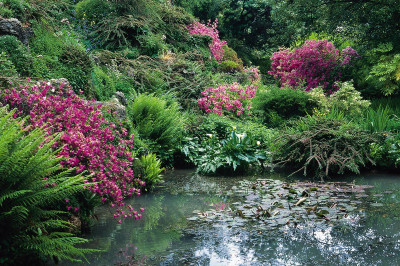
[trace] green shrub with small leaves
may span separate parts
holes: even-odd
[[[350,116],[356,117],[361,115],[370,105],[370,101],[363,99],[360,92],[356,90],[351,82],[338,82],[337,85],[340,88],[333,94],[328,96],[323,92],[322,88],[316,88],[309,92],[312,98],[313,102],[317,103],[318,108],[323,109],[321,110],[329,112],[333,109],[336,109],[338,111],[342,111],[345,115]]]
[[[0,52],[5,52],[8,58],[13,64],[18,73],[24,76],[30,75],[32,66],[32,58],[27,48],[14,36],[9,35],[0,36]]]
[[[338,120],[322,117],[324,116],[307,116],[294,121],[285,129],[277,140],[277,145],[275,150],[274,159],[278,164],[288,166],[295,169],[295,173],[302,171],[305,175],[323,178],[331,175],[342,174],[347,172],[360,173],[360,169],[368,164],[375,164],[370,155],[370,145],[380,141],[378,136],[362,130],[352,123],[344,120]]]
[[[276,126],[281,124],[285,120],[296,117],[303,116],[307,114],[311,114],[314,108],[318,106],[312,99],[312,96],[302,90],[294,90],[290,88],[279,88],[275,86],[271,86],[264,89],[260,88],[258,91],[253,103],[254,112],[258,114],[266,125]]]
[[[0,55],[0,76],[3,77],[12,77],[18,74],[17,73],[13,64],[8,58],[7,54],[5,52],[1,52]]]

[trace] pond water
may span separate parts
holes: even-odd
[[[343,215],[341,221],[335,222],[325,219],[317,219],[316,224],[307,221],[294,225],[290,223],[273,226],[249,219],[244,221],[234,213],[231,218],[214,221],[198,218],[211,210],[216,212],[230,210],[233,205],[241,200],[230,188],[240,186],[240,181],[244,179],[254,181],[260,177],[204,177],[187,170],[176,170],[166,174],[164,186],[149,194],[141,196],[133,200],[133,205],[147,209],[140,221],[128,220],[119,225],[112,217],[111,210],[105,207],[98,209],[99,220],[95,224],[87,238],[91,240],[85,247],[101,249],[105,251],[87,257],[92,265],[335,265],[400,265],[400,175],[378,174],[370,174],[353,177],[347,177],[344,181],[356,184],[375,186],[366,190],[365,195],[361,195],[354,201],[356,205],[353,211]],[[271,179],[283,179],[277,173],[265,177]]]

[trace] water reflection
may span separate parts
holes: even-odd
[[[195,212],[228,207],[232,197],[223,193],[242,178],[220,178],[203,177],[184,171],[178,171],[167,177],[168,181],[165,188],[152,194],[142,196],[134,200],[134,205],[147,208],[143,218],[138,221],[127,221],[119,226],[111,217],[107,208],[99,210],[100,220],[93,228],[88,246],[102,249],[107,251],[88,258],[92,265],[335,265],[400,265],[400,207],[400,176],[372,175],[356,179],[356,183],[375,185],[368,193],[375,196],[359,199],[362,209],[351,215],[341,224],[319,226],[311,223],[294,227],[285,226],[273,230],[260,228],[256,223],[248,223],[235,227],[230,227],[223,221],[212,224],[186,220]]]

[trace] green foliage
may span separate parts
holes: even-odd
[[[400,88],[400,54],[391,54],[387,55],[382,55],[377,63],[373,66],[367,79],[373,79],[374,81],[378,81],[379,86],[385,95],[393,94],[395,92]]]
[[[204,174],[213,174],[217,173],[224,174],[233,174],[242,173],[248,170],[250,165],[264,166],[261,164],[268,159],[267,153],[261,149],[258,149],[258,143],[252,136],[245,133],[239,134],[232,130],[226,138],[219,139],[217,135],[209,134],[205,136],[191,138],[187,138],[185,144],[182,148],[182,151],[192,163],[197,166],[197,172]]]
[[[170,102],[152,95],[140,94],[128,105],[128,119],[131,121],[141,140],[148,143],[150,150],[158,155],[164,163],[170,164],[172,161],[172,156],[184,133],[184,120],[179,110],[178,105],[174,102]]]
[[[224,52],[224,61],[220,63],[219,67],[220,71],[225,72],[232,72],[243,71],[243,64],[242,60],[238,57],[237,53],[231,48],[226,45],[223,46]]]
[[[115,92],[116,91],[115,87],[114,80],[103,71],[100,67],[96,66],[95,66],[91,75],[92,77],[92,82],[94,89],[95,94],[95,98],[100,101],[105,101],[110,99]]]
[[[89,56],[83,48],[78,46],[73,46],[65,45],[64,50],[59,59],[62,64],[62,68],[60,69],[62,77],[67,78],[75,92],[83,91],[85,96],[92,96],[94,92],[90,91],[89,80],[92,67],[92,62],[89,57]]]
[[[186,138],[181,148],[182,152],[190,162],[197,166],[199,172],[207,174],[215,174],[216,172],[224,174],[238,174],[248,170],[250,166],[262,166],[263,162],[270,158],[269,151],[276,132],[274,130],[268,129],[264,126],[250,121],[243,122],[239,120],[232,120],[228,118],[219,116],[215,114],[211,114],[206,117],[204,121],[199,125],[194,125],[191,129],[190,137]]]
[[[84,0],[79,2],[78,2],[75,7],[76,13],[76,17],[84,21],[88,24],[96,23],[100,21],[107,15],[112,11],[112,6],[110,2],[109,1],[97,0]]]
[[[316,116],[309,116],[295,121],[290,128],[286,128],[282,135],[278,140],[278,144],[276,149],[275,158],[278,164],[287,165],[298,169],[294,172],[304,171],[304,175],[318,176],[322,178],[334,174],[342,174],[348,171],[356,173],[360,173],[360,167],[365,166],[368,162],[373,163],[369,155],[369,147],[371,143],[380,141],[376,136],[365,131],[361,131],[355,126],[349,122],[334,120]]]
[[[31,70],[32,64],[32,59],[30,54],[27,48],[14,36],[9,35],[0,36],[0,52],[5,52],[8,58],[13,64],[18,72],[22,75],[29,75]]]
[[[146,188],[151,188],[158,183],[162,182],[162,177],[161,173],[165,170],[161,165],[161,161],[157,158],[155,154],[149,153],[150,154],[140,156],[140,158],[135,159],[134,164],[134,169],[135,175],[139,177],[142,180],[146,182]]]
[[[317,107],[317,104],[312,99],[310,95],[302,90],[295,90],[288,88],[279,88],[275,86],[271,86],[266,89],[259,89],[253,103],[254,112],[258,114],[263,119],[264,123],[268,124],[272,126],[276,126],[283,122],[281,121],[287,119],[294,117],[302,116],[312,113],[313,108]]]
[[[240,70],[240,66],[239,64],[235,62],[230,60],[226,60],[226,61],[221,62],[218,67],[220,71],[228,73],[236,72]]]
[[[390,110],[386,105],[386,107],[378,106],[380,107],[376,110],[369,108],[366,113],[365,117],[362,122],[363,124],[364,129],[369,131],[372,132],[378,132],[387,131],[392,128],[391,127],[391,123]]]
[[[370,153],[371,157],[375,160],[377,165],[381,167],[388,168],[396,168],[400,166],[400,134],[392,134],[383,134],[383,141],[371,143],[370,148]]]
[[[75,245],[88,241],[67,232],[71,225],[65,219],[67,213],[53,207],[64,203],[65,199],[83,190],[84,185],[82,176],[72,176],[72,170],[67,171],[60,168],[59,162],[62,158],[56,158],[52,146],[57,139],[49,142],[45,141],[43,133],[39,130],[33,130],[28,134],[22,129],[27,121],[12,119],[14,112],[8,113],[4,107],[0,109],[0,183],[1,187],[0,200],[0,227],[1,245],[0,253],[2,262],[11,265],[17,263],[37,264],[42,263],[51,258],[78,261],[77,257],[83,257],[87,253],[95,251],[93,250],[79,248]]]
[[[148,34],[138,36],[137,40],[138,40],[140,44],[140,48],[143,53],[144,54],[149,56],[154,57],[167,51],[168,48],[164,41],[165,39],[165,35],[159,34],[155,34],[151,32],[147,33]]]
[[[32,8],[29,3],[29,1],[21,0],[3,0],[0,4],[0,15],[1,15],[8,18],[16,18],[23,21],[26,21],[27,15],[32,9]]]
[[[0,55],[0,72],[2,77],[11,77],[16,75],[17,73],[13,64],[8,58],[7,54],[5,52],[1,52]]]
[[[314,101],[317,103],[319,108],[325,111],[329,111],[335,109],[342,112],[347,116],[359,116],[369,107],[371,103],[367,100],[363,100],[360,92],[356,90],[351,82],[338,82],[337,85],[340,89],[330,96],[326,96],[321,88],[315,88],[309,93]]]
[[[77,37],[66,31],[59,31],[55,33],[48,25],[43,23],[34,28],[35,36],[31,43],[32,51],[35,56],[33,60],[33,76],[49,79],[54,78],[66,78],[70,82],[71,86],[77,94],[81,89],[86,97],[93,97],[94,93],[91,89],[89,82],[93,64],[91,59],[83,47],[75,37]]]

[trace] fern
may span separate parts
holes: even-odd
[[[174,151],[172,147],[176,147],[182,137],[184,130],[184,121],[180,112],[178,106],[175,102],[169,103],[165,100],[151,95],[141,94],[134,99],[134,101],[128,106],[128,117],[132,122],[138,134],[139,138],[149,143],[149,147],[151,151],[156,153],[164,162],[169,159]]]
[[[8,112],[4,106],[0,110],[0,227],[0,251],[1,263],[10,264],[20,263],[37,264],[43,264],[49,258],[65,259],[73,261],[80,261],[80,258],[85,258],[85,254],[93,252],[96,250],[79,248],[75,245],[88,241],[66,232],[72,225],[66,221],[68,213],[57,209],[65,199],[83,190],[83,176],[73,176],[73,171],[61,169],[59,162],[61,158],[56,158],[52,146],[58,137],[51,141],[45,141],[43,133],[39,130],[34,130],[27,133],[22,129],[25,119],[13,119],[14,112]]]

